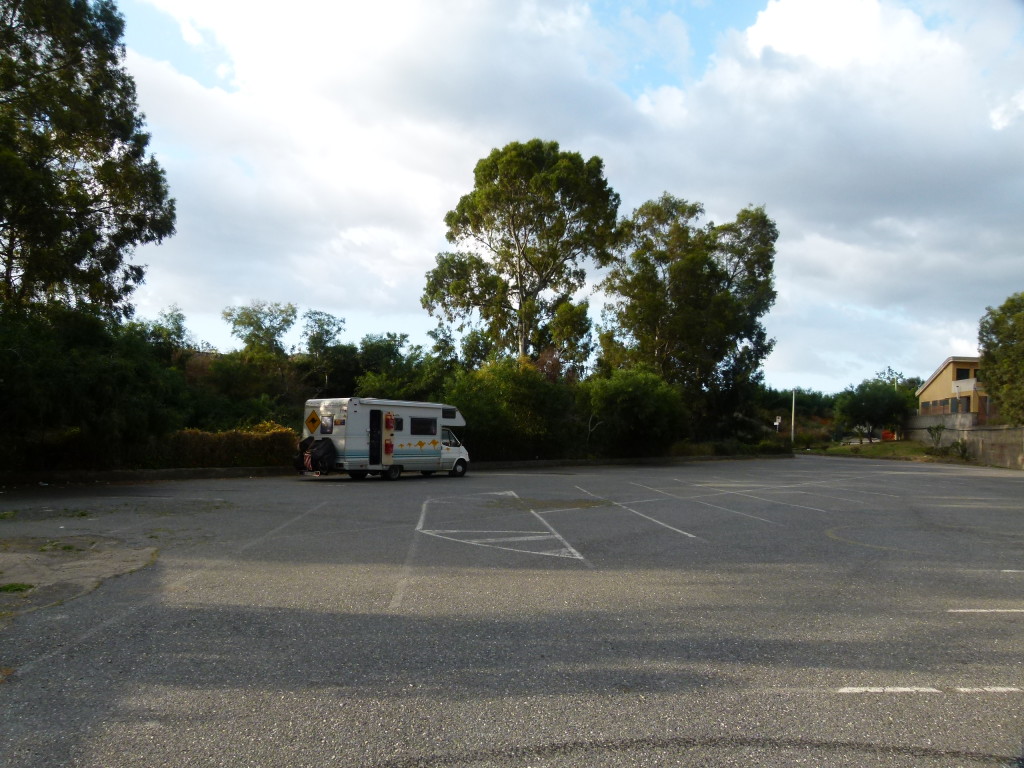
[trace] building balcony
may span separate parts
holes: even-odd
[[[975,378],[953,380],[950,394],[954,396],[964,396],[975,392],[984,393],[984,386]]]

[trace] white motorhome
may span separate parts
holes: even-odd
[[[469,467],[469,453],[450,429],[466,425],[464,417],[455,406],[436,403],[349,397],[306,400],[302,444],[306,458],[305,469],[321,474],[330,471],[343,471],[355,479],[363,479],[369,474],[377,474],[388,480],[398,479],[404,471],[418,471],[427,476],[444,470],[454,477],[464,476]],[[322,466],[316,466],[309,460],[311,456],[327,456]],[[323,440],[329,440],[334,450],[316,443]]]

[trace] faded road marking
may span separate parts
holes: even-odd
[[[674,527],[655,518],[640,512],[622,503],[599,496],[579,486],[574,486],[579,490],[591,496],[608,502],[633,514],[686,537],[694,539],[700,538],[694,534]],[[658,490],[649,488],[647,490]]]

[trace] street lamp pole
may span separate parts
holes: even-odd
[[[795,446],[795,400],[796,390],[794,389],[792,393],[791,427],[791,446]]]

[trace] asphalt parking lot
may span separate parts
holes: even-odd
[[[0,492],[0,585],[15,542],[44,542],[50,558],[79,558],[110,552],[120,569],[94,589],[55,591],[51,601],[9,595],[0,622],[0,763],[9,768],[174,766],[546,768],[568,766],[1024,766],[1024,474],[1002,469],[798,456],[794,459],[511,471],[471,471],[464,479],[407,475],[397,482],[292,476],[13,489]]]

